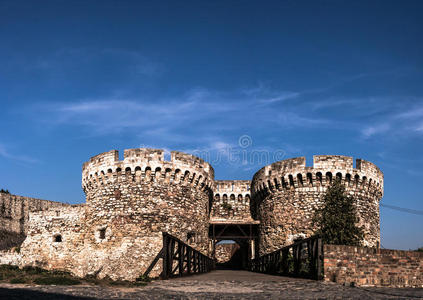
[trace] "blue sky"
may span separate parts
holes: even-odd
[[[421,1],[82,1],[2,1],[0,5],[0,154],[0,185],[16,194],[72,203],[85,202],[81,186],[81,164],[93,155],[113,149],[120,150],[145,146],[205,154],[213,164],[217,179],[250,179],[256,170],[272,161],[304,155],[310,165],[314,154],[339,154],[362,158],[376,163],[385,174],[385,196],[381,202],[423,211],[421,185],[423,178],[423,22]],[[381,207],[382,245],[387,248],[409,249],[423,246],[423,217]],[[264,160],[253,159],[253,153],[269,153]]]

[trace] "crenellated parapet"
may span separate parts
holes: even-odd
[[[214,183],[214,195],[211,219],[213,221],[226,221],[230,222],[239,221],[243,221],[247,222],[252,220],[250,210],[250,188],[251,182],[248,180],[216,180]]]
[[[164,184],[173,184],[190,185],[202,189],[211,189],[213,185],[214,171],[210,164],[195,156],[177,151],[172,151],[170,161],[164,160],[164,150],[158,149],[138,148],[140,149],[128,149],[124,150],[124,159],[120,161],[118,151],[114,150],[94,156],[88,161],[83,164],[82,171],[82,186],[85,191],[107,183],[121,181],[123,180],[141,182],[154,182]]]
[[[225,195],[230,198],[230,197],[235,198],[245,198],[250,196],[250,191],[251,181],[249,180],[215,180],[214,183],[214,195],[221,195],[222,197]]]
[[[266,253],[293,242],[297,239],[307,237],[313,234],[315,230],[312,223],[313,214],[322,204],[322,199],[327,189],[336,178],[344,183],[347,193],[356,199],[357,212],[359,219],[359,225],[363,228],[365,235],[363,242],[365,246],[377,247],[380,241],[379,208],[379,202],[383,195],[383,174],[377,166],[370,162],[357,158],[355,168],[352,157],[335,155],[315,155],[313,159],[313,166],[307,167],[305,157],[299,157],[276,162],[261,169],[254,175],[251,185],[252,211],[254,217],[260,221],[260,254]]]
[[[269,191],[276,189],[304,189],[316,187],[327,187],[335,178],[339,179],[347,185],[369,191],[380,199],[383,195],[383,174],[377,166],[370,162],[360,159],[356,159],[356,168],[353,167],[353,157],[334,155],[317,155],[313,157],[313,167],[307,167],[305,157],[294,158],[276,162],[261,169],[254,175],[251,188],[253,197],[257,197],[259,193]]]

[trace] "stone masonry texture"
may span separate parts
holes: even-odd
[[[381,287],[385,286],[394,287],[423,287],[423,253],[415,251],[407,251],[380,249],[338,245],[324,245],[324,280],[350,285],[353,283],[359,286],[377,286]]]

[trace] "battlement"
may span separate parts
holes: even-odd
[[[320,186],[324,186],[330,184],[334,178],[338,178],[347,184],[354,184],[363,188],[370,189],[379,194],[381,199],[383,192],[383,174],[377,166],[370,162],[360,159],[356,159],[356,169],[353,165],[353,158],[348,156],[334,155],[315,155],[313,158],[313,167],[307,167],[305,157],[298,157],[276,162],[261,169],[254,175],[251,187],[252,193],[265,189],[273,190],[275,188],[283,187],[306,188]]]
[[[214,185],[214,194],[240,194],[243,196],[249,195],[250,193],[250,189],[251,181],[247,180],[215,180]]]
[[[230,222],[239,221],[248,222],[252,221],[250,210],[250,189],[251,181],[245,180],[216,180],[214,183],[214,197],[212,209],[211,221],[226,222]]]
[[[124,150],[124,159],[119,161],[119,152],[116,150],[109,151],[92,157],[89,161],[84,163],[82,167],[82,185],[84,190],[97,185],[112,181],[121,180],[155,181],[156,182],[161,181],[165,183],[182,183],[189,184],[203,188],[212,188],[214,177],[214,171],[210,164],[195,156],[177,151],[172,151],[170,161],[164,160],[164,151],[160,149],[139,148],[137,149],[128,149]]]

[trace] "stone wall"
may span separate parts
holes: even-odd
[[[26,225],[28,221],[29,217],[29,212],[38,211],[43,211],[47,210],[51,208],[58,208],[63,207],[69,205],[63,203],[44,200],[21,196],[13,195],[12,194],[0,193],[0,229],[6,231],[12,232],[25,235],[26,233]]]
[[[114,150],[93,157],[82,166],[82,186],[86,196],[86,204],[61,212],[57,216],[53,211],[31,215],[31,224],[28,236],[22,247],[22,264],[35,264],[48,268],[57,268],[67,270],[78,276],[84,276],[88,274],[95,274],[101,277],[109,276],[113,279],[133,280],[144,272],[162,248],[162,231],[167,232],[179,238],[205,254],[209,254],[208,226],[214,176],[213,168],[209,164],[194,156],[174,151],[170,161],[164,161],[163,150],[149,149],[130,149],[124,151],[124,160],[119,160],[118,152]],[[161,263],[149,275],[157,277],[160,273]],[[55,242],[55,238],[60,235],[62,242]]]
[[[211,219],[214,221],[225,221],[229,222],[243,221],[247,222],[252,220],[250,210],[250,181],[242,180],[216,180],[214,186],[214,199],[212,208]]]
[[[237,243],[225,244],[216,244],[216,251],[215,255],[217,263],[225,263],[229,261],[231,261],[230,260],[234,254],[240,247]]]
[[[315,230],[310,224],[315,210],[321,206],[321,200],[331,182],[336,178],[340,178],[346,187],[346,191],[357,199],[357,210],[360,221],[358,225],[363,227],[365,235],[363,243],[365,246],[378,247],[380,239],[379,216],[379,202],[383,195],[383,174],[374,164],[360,159],[356,160],[356,168],[353,168],[353,158],[344,156],[319,155],[314,157],[313,167],[305,167],[305,157],[294,158],[277,162],[260,169],[254,176],[251,184],[253,218],[257,218],[260,222],[259,229],[259,255],[265,254],[292,243],[295,239],[311,236]]]
[[[48,269],[58,269],[70,271],[76,275],[81,276],[86,275],[81,271],[87,268],[85,259],[86,255],[90,255],[90,249],[85,249],[84,239],[85,209],[85,205],[74,205],[66,207],[58,208],[45,211],[31,212],[27,231],[27,236],[21,247],[21,265],[30,265],[37,266]]]
[[[324,245],[324,280],[348,285],[353,284],[360,286],[378,286],[401,287],[423,287],[423,252],[392,250],[358,247],[350,246],[328,245]]]

